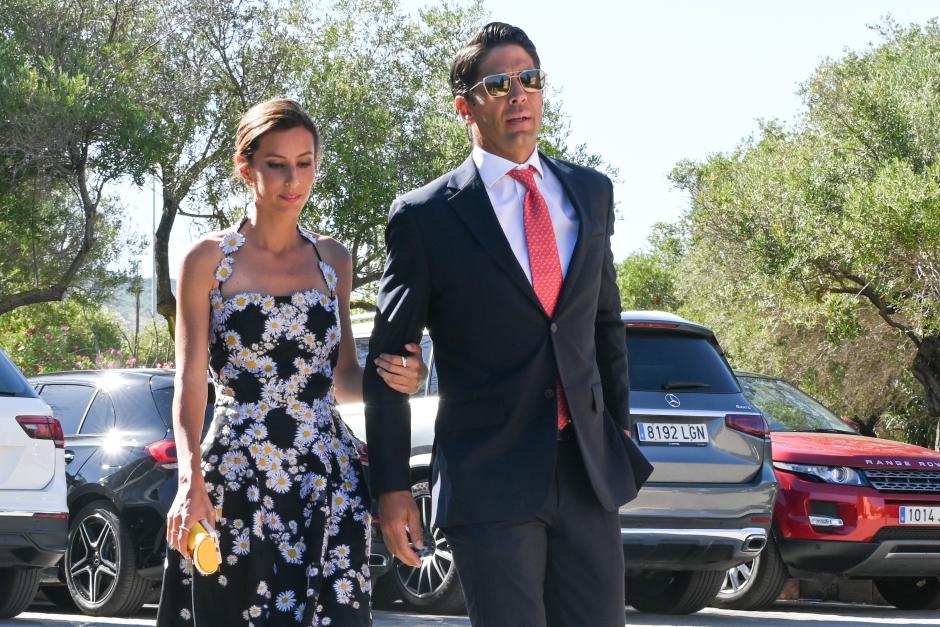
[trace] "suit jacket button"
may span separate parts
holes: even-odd
[[[553,333],[556,333],[558,329],[558,327],[557,323],[551,323],[550,327],[550,331]]]
[[[544,395],[546,399],[550,399],[554,398],[555,394],[555,390],[551,388],[544,390]]]

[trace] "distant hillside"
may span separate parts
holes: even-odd
[[[115,291],[106,304],[119,315],[127,327],[133,326],[135,313],[135,295],[128,291],[127,286],[123,286]],[[141,326],[147,324],[152,316],[152,304],[151,292],[152,278],[143,278],[143,289],[140,300],[140,314]],[[176,288],[176,281],[171,279],[171,285],[174,292]]]

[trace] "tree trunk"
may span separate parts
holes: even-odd
[[[168,328],[170,339],[175,338],[176,308],[176,299],[172,292],[170,276],[168,253],[168,245],[173,226],[179,207],[178,201],[169,191],[166,181],[164,181],[163,196],[163,208],[159,224],[154,235],[154,252],[156,259],[157,301],[156,310],[168,321]]]
[[[912,365],[913,373],[923,386],[925,391],[925,400],[928,413],[936,419],[940,420],[940,336],[928,336],[923,338],[916,354]],[[938,450],[940,434],[940,423],[935,434],[935,450]]]
[[[84,159],[73,155],[73,167],[76,173],[74,185],[83,211],[82,241],[67,265],[51,285],[25,290],[0,298],[0,315],[27,305],[64,300],[66,291],[72,286],[76,276],[93,250],[96,240],[96,225],[98,214],[98,207],[101,197],[100,187],[97,189],[94,197],[89,189]]]

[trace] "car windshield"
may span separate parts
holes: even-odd
[[[704,337],[673,332],[653,332],[628,329],[626,336],[630,385],[630,390],[651,391],[675,391],[714,394],[739,393],[738,385],[731,371],[714,346]]]
[[[794,386],[782,380],[747,376],[738,376],[744,396],[763,413],[769,424],[771,431],[834,431],[848,433],[856,433],[853,429],[836,415],[817,401]]]

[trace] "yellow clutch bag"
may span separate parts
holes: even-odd
[[[219,568],[221,561],[220,549],[215,531],[207,521],[203,520],[193,526],[190,532],[187,544],[188,548],[191,553],[194,566],[202,575],[214,574]]]

